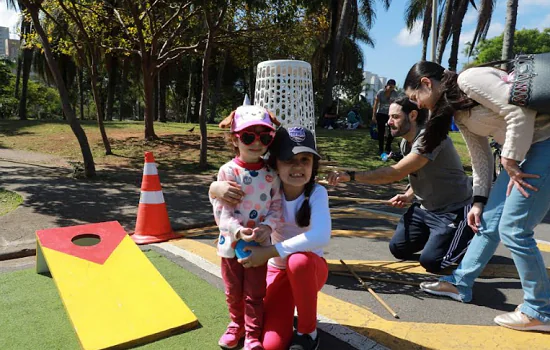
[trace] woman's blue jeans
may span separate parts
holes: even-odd
[[[524,314],[544,322],[550,322],[550,283],[544,262],[534,237],[534,229],[544,218],[550,207],[550,139],[532,145],[521,167],[524,173],[540,175],[539,179],[525,179],[528,183],[539,189],[535,192],[527,190],[530,195],[527,199],[515,188],[511,192],[510,196],[506,198],[506,193],[509,177],[505,170],[500,174],[493,187],[483,213],[479,232],[474,236],[462,261],[452,275],[440,278],[455,285],[458,289],[463,302],[469,302],[472,298],[472,288],[475,280],[483,270],[495,252],[501,239],[510,251],[519,275],[524,293],[524,302],[520,309]]]

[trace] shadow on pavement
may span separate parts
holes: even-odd
[[[134,228],[139,201],[142,176],[142,168],[132,169],[111,168],[102,170],[96,179],[75,179],[69,176],[67,169],[32,166],[22,166],[11,162],[10,166],[0,169],[0,186],[22,193],[26,199],[22,206],[31,208],[37,213],[53,217],[58,226],[70,226],[78,224],[118,220],[127,230]],[[173,227],[213,219],[207,193],[212,177],[205,175],[188,175],[164,172],[160,176],[165,200]]]

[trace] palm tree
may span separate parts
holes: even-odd
[[[517,16],[518,0],[507,0],[507,7],[505,27],[503,40],[502,55],[502,60],[511,59],[513,55],[514,37]],[[507,69],[508,64],[503,64],[502,68]]]
[[[410,0],[406,8],[405,17],[406,25],[408,30],[411,31],[415,25],[416,21],[422,19],[422,28],[421,37],[423,42],[422,55],[421,60],[426,60],[427,54],[427,47],[431,29],[432,7],[432,0]]]
[[[478,11],[478,19],[476,29],[471,43],[469,55],[470,55],[478,42],[485,39],[489,28],[491,23],[492,16],[496,4],[496,0],[485,0],[480,2],[480,7]]]
[[[324,111],[332,104],[332,92],[335,81],[336,73],[345,38],[350,36],[357,39],[358,28],[361,28],[360,24],[362,19],[365,25],[362,35],[364,40],[370,45],[374,45],[373,41],[368,35],[368,31],[372,26],[376,17],[374,6],[375,0],[362,0],[359,2],[356,0],[343,0],[341,1],[331,1],[330,4],[332,16],[331,23],[331,39],[332,43],[329,63],[328,76],[324,88],[323,100],[319,122],[322,123]],[[381,0],[386,10],[390,7],[391,0]]]

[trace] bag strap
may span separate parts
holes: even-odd
[[[515,61],[515,59],[508,59],[506,60],[500,60],[492,61],[487,63],[483,63],[475,66],[476,67],[487,67],[504,64],[505,63],[510,63]]]

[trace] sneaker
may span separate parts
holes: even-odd
[[[244,350],[264,350],[264,348],[260,341],[256,338],[252,338],[246,337],[244,345]]]
[[[463,301],[459,293],[457,288],[452,284],[448,282],[444,281],[439,281],[435,282],[422,282],[420,285],[420,289],[426,293],[438,296],[445,296],[461,302]]]
[[[228,326],[226,331],[219,340],[218,345],[223,348],[228,349],[232,349],[238,346],[239,342],[245,336],[245,331],[244,327],[240,327],[236,324],[232,322]]]
[[[550,322],[545,323],[537,319],[531,317],[519,311],[519,305],[514,312],[505,313],[494,318],[494,322],[501,326],[521,331],[535,331],[550,332]]]
[[[320,337],[318,333],[315,340],[308,334],[299,335],[295,331],[291,343],[289,350],[315,350],[319,349],[319,345],[320,343],[319,339]]]

